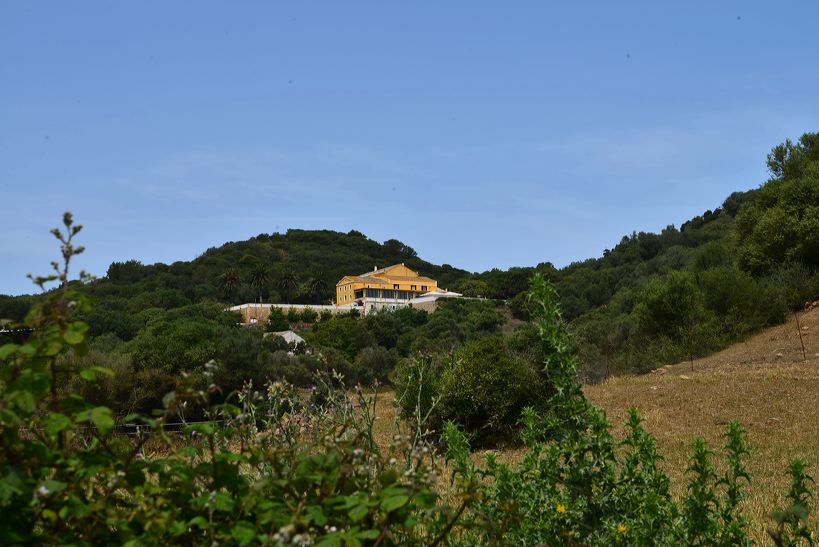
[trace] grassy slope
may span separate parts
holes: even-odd
[[[799,316],[808,359],[804,362],[795,320],[792,316],[786,324],[769,329],[709,357],[693,361],[693,368],[688,362],[664,367],[648,375],[616,378],[585,389],[590,399],[605,410],[614,424],[623,424],[630,407],[637,407],[646,421],[646,427],[657,439],[662,454],[666,457],[665,468],[671,477],[676,494],[684,487],[684,472],[691,442],[697,435],[705,438],[713,448],[720,447],[727,422],[738,420],[747,431],[752,447],[749,468],[753,481],[745,504],[747,515],[752,519],[755,536],[762,541],[769,511],[782,506],[782,497],[789,485],[785,470],[789,460],[798,457],[809,462],[811,475],[819,480],[819,308]]]

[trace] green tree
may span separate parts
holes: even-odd
[[[299,282],[295,272],[289,264],[284,264],[280,270],[277,285],[280,292],[286,303],[290,303],[299,286]]]
[[[307,287],[312,300],[316,303],[321,303],[322,298],[328,289],[328,285],[323,273],[320,272],[313,277],[311,277],[307,282]]]
[[[457,290],[467,297],[487,297],[490,292],[489,286],[486,282],[479,279],[469,279],[462,282],[457,286]]]
[[[266,326],[266,332],[276,332],[285,331],[290,329],[290,325],[284,312],[279,307],[271,307],[270,312]]]
[[[635,309],[641,331],[646,334],[666,336],[678,343],[684,350],[686,355],[691,360],[705,342],[709,334],[705,324],[708,318],[702,293],[698,287],[695,276],[688,272],[674,271],[664,277],[652,279],[643,289],[640,302]]]
[[[224,298],[231,300],[235,294],[241,280],[238,271],[234,268],[231,267],[223,272],[219,279],[220,290]]]
[[[259,303],[262,303],[263,292],[269,282],[270,272],[269,268],[263,263],[259,262],[253,266],[250,272],[249,281],[251,285],[257,292],[259,296]]]
[[[741,207],[737,215],[735,232],[738,244],[739,263],[742,267],[755,274],[769,273],[785,263],[800,262],[813,268],[819,267],[819,133],[807,133],[795,144],[788,141],[774,148],[768,158],[769,167],[773,177],[746,203]]]

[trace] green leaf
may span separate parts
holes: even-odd
[[[8,399],[17,405],[17,406],[22,412],[29,413],[34,412],[36,405],[36,400],[30,391],[18,391],[9,394]]]
[[[321,508],[317,506],[309,506],[305,512],[312,522],[319,526],[324,526],[328,521]]]
[[[234,505],[234,501],[228,493],[222,492],[217,492],[214,498],[214,508],[220,511],[229,512],[233,510]]]
[[[110,377],[114,377],[115,373],[110,369],[106,367],[97,366],[93,366],[89,368],[98,374],[99,374]]]
[[[78,321],[69,324],[67,329],[62,336],[66,343],[73,346],[81,344],[85,339],[85,335],[89,328],[87,324]]]
[[[381,508],[388,513],[394,511],[399,508],[405,505],[408,501],[409,497],[405,495],[396,495],[390,497],[386,499],[381,502]]]
[[[104,407],[97,407],[91,410],[91,418],[93,422],[99,430],[101,434],[106,435],[112,431],[115,423],[111,409]]]
[[[206,529],[208,526],[208,521],[202,516],[198,516],[193,518],[188,522],[188,526],[191,527],[195,526],[201,529]]]
[[[52,436],[71,427],[72,423],[69,417],[58,413],[51,413],[45,421],[45,431],[47,435]]]
[[[44,495],[50,495],[54,493],[59,492],[63,490],[67,487],[67,483],[62,482],[54,480],[47,480],[40,485],[39,491]]]
[[[317,543],[316,543],[315,547],[337,547],[341,545],[341,540],[337,532],[326,536]]]
[[[80,377],[87,381],[95,381],[97,377],[95,371],[91,368],[87,368],[79,370]]]
[[[231,537],[237,541],[239,545],[246,545],[250,543],[255,539],[256,533],[255,527],[250,523],[246,521],[239,521],[231,528]]]
[[[357,533],[355,537],[359,539],[372,540],[378,538],[380,534],[379,530],[371,529],[373,530],[367,530]]]
[[[17,351],[18,347],[15,343],[8,343],[0,346],[0,360],[4,360],[6,359]]]
[[[364,504],[360,504],[362,505],[358,505],[349,511],[348,515],[354,522],[362,519],[369,513],[369,508]]]
[[[96,407],[88,411],[81,413],[81,421],[91,421],[97,428],[101,435],[107,435],[113,430],[114,424],[114,420],[112,412],[108,407]]]
[[[174,521],[169,528],[171,535],[176,536],[181,536],[187,531],[188,527],[183,521]]]
[[[48,393],[51,386],[51,379],[47,374],[40,372],[36,372],[29,370],[25,370],[19,376],[13,386],[21,390],[30,392],[35,396],[43,395]]]

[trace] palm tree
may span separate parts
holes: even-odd
[[[280,273],[278,281],[278,288],[285,300],[289,302],[293,294],[299,287],[298,279],[295,273],[289,265],[284,265]]]
[[[235,268],[227,268],[219,278],[219,284],[221,292],[226,299],[231,299],[240,281],[239,274]]]
[[[269,281],[270,273],[269,268],[264,264],[260,262],[251,269],[249,280],[251,286],[258,290],[259,296],[259,304],[262,300],[262,291]]]
[[[328,286],[326,281],[324,278],[323,272],[319,272],[316,276],[309,279],[307,284],[309,292],[315,299],[317,303],[320,303],[322,294],[326,292]]]

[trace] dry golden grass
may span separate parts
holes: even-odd
[[[746,514],[752,521],[758,540],[764,534],[763,526],[771,524],[767,516],[772,510],[783,506],[783,496],[788,486],[788,478],[785,472],[789,461],[797,457],[806,460],[814,477],[819,476],[819,362],[815,360],[808,364],[729,371],[710,370],[682,375],[670,373],[631,378],[619,378],[586,389],[588,395],[595,404],[605,409],[612,423],[619,425],[623,423],[630,407],[637,407],[645,420],[645,426],[657,439],[659,449],[665,458],[664,468],[672,480],[672,490],[675,495],[681,495],[686,483],[684,475],[691,442],[697,437],[702,437],[714,448],[721,447],[726,426],[729,421],[736,420],[746,429],[752,450],[748,465],[752,480],[744,508]]]
[[[783,506],[783,497],[789,483],[785,468],[792,458],[803,458],[809,465],[809,473],[819,479],[819,336],[819,309],[799,315],[807,358],[804,362],[795,318],[791,318],[785,325],[775,327],[706,358],[665,367],[648,375],[616,378],[595,386],[586,386],[585,393],[596,405],[604,408],[619,434],[630,407],[637,407],[645,420],[646,429],[654,435],[665,458],[664,468],[672,480],[672,492],[679,497],[686,485],[684,473],[692,439],[703,436],[712,448],[721,448],[727,423],[736,419],[746,430],[752,449],[748,466],[752,479],[744,506],[745,513],[751,519],[755,539],[764,540],[764,526],[770,525],[769,512]]]
[[[713,449],[719,450],[723,444],[723,435],[730,421],[736,420],[745,428],[752,449],[748,464],[752,479],[742,511],[750,518],[754,539],[769,544],[764,528],[771,525],[770,512],[782,507],[789,482],[785,469],[792,458],[803,458],[809,465],[809,473],[819,480],[819,308],[799,316],[808,361],[803,361],[801,346],[794,317],[784,325],[773,328],[706,358],[690,362],[671,365],[647,375],[615,378],[600,384],[586,387],[585,392],[594,404],[605,410],[615,429],[615,434],[621,437],[629,409],[636,406],[645,420],[645,426],[657,439],[659,449],[665,458],[664,467],[672,482],[672,493],[677,497],[684,493],[686,482],[685,472],[691,444],[696,437],[703,437]],[[376,427],[379,444],[387,444],[391,435],[393,418],[392,393],[386,392],[379,396]],[[495,451],[499,460],[512,463],[522,457],[523,448]],[[474,456],[479,459],[487,452],[481,451]]]

